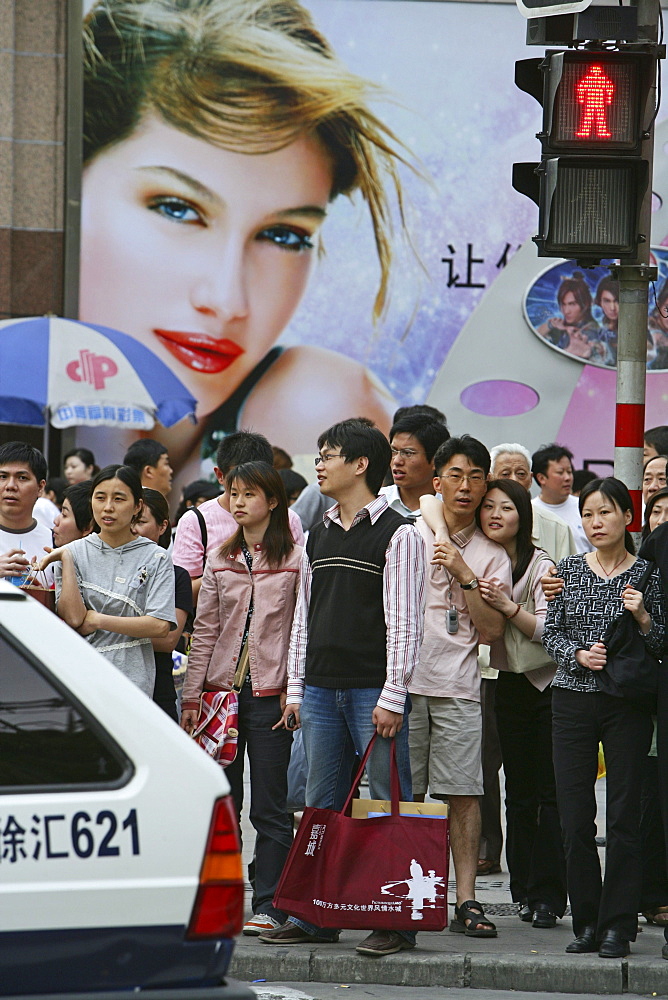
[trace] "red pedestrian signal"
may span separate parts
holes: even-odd
[[[589,69],[586,74],[578,83],[576,89],[576,100],[582,107],[582,114],[580,122],[580,127],[575,134],[577,138],[590,138],[609,139],[612,135],[608,125],[607,112],[607,106],[612,105],[616,89],[614,84],[605,74],[603,68],[600,64],[594,64]]]
[[[534,238],[541,256],[558,256],[591,262],[612,257],[628,260],[637,259],[638,247],[650,237],[641,229],[641,213],[649,182],[650,137],[654,111],[657,56],[654,52],[626,50],[585,50],[547,51],[543,59],[522,60],[516,64],[516,84],[543,104],[543,126],[538,135],[542,145],[542,163],[514,165],[513,184],[517,190],[533,199],[539,206],[539,234]]]

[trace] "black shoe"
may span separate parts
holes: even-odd
[[[599,948],[599,944],[596,939],[596,928],[593,926],[586,926],[578,936],[566,947],[565,952],[579,954],[596,952]]]
[[[532,926],[536,928],[555,928],[557,920],[557,915],[552,912],[546,904],[537,904],[533,913]]]
[[[531,922],[533,917],[533,912],[528,905],[527,901],[523,901],[518,904],[518,916],[521,921],[526,922]]]
[[[629,942],[618,930],[608,930],[604,934],[601,940],[598,953],[600,957],[609,958],[619,958],[626,957],[630,952],[630,947]]]

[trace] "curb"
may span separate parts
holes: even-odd
[[[436,986],[492,990],[581,994],[617,994],[626,993],[664,996],[668,995],[668,962],[662,959],[640,957],[620,960],[602,960],[594,956],[579,956],[577,961],[565,960],[558,956],[528,956],[524,953],[502,955],[485,953],[443,954],[400,953],[379,959],[366,958],[347,951],[334,953],[330,950],[278,947],[259,944],[236,949],[228,972],[232,977],[245,983],[264,979],[269,982],[304,982],[373,984],[403,986]]]

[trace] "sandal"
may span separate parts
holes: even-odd
[[[450,931],[454,933],[461,933],[471,937],[488,938],[497,937],[497,930],[495,924],[488,920],[484,913],[483,906],[475,900],[466,900],[458,908],[455,904],[454,917],[449,926]]]
[[[477,875],[481,876],[483,875],[500,873],[502,871],[500,862],[488,859],[478,859],[477,866]]]
[[[648,924],[655,924],[659,926],[668,926],[668,906],[658,906],[642,913]]]

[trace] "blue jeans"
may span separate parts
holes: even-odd
[[[308,774],[306,790],[306,806],[341,810],[350,790],[352,773],[357,754],[361,758],[376,730],[371,717],[381,693],[382,688],[346,689],[331,689],[307,685],[300,713],[304,746],[308,764]],[[367,763],[370,798],[390,800],[390,741],[379,736]],[[402,801],[412,801],[412,787],[408,746],[408,722],[406,716],[401,731],[395,738]],[[291,921],[308,932],[335,939],[337,932],[330,929],[323,929],[291,916]],[[415,941],[415,932],[400,932],[408,940]]]

